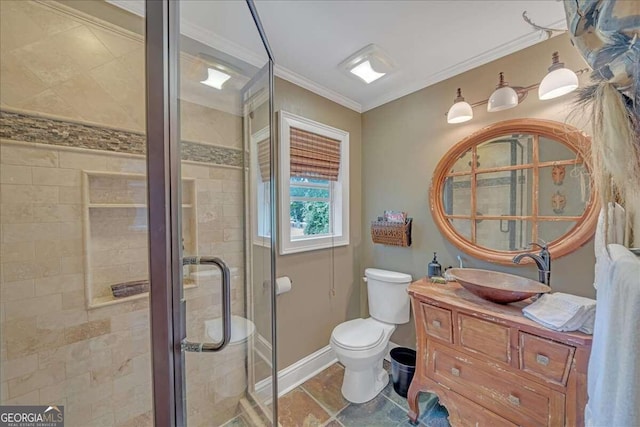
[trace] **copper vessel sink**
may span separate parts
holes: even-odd
[[[454,268],[447,270],[447,273],[454,277],[459,284],[472,293],[484,299],[497,303],[504,304],[523,300],[538,294],[550,292],[551,288],[539,282],[518,276],[494,271],[480,269],[464,268]]]

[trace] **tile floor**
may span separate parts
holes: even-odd
[[[344,373],[343,365],[336,363],[280,398],[279,403],[279,424],[283,427],[406,427],[412,426],[407,416],[408,407],[406,399],[396,394],[390,381],[386,388],[374,399],[363,404],[351,404],[342,397],[341,386]],[[435,395],[423,393],[420,396],[420,427],[448,427],[447,413],[445,408],[439,405]],[[237,419],[226,425],[230,427],[244,427],[242,420]],[[385,368],[389,371],[388,363],[385,362]]]

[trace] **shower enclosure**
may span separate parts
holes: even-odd
[[[268,237],[273,225],[272,119],[273,61],[252,2],[58,0],[54,1],[0,1],[0,168],[1,248],[0,405],[51,405],[64,412],[65,426],[224,425],[273,425],[276,418],[275,379],[274,295],[272,288],[274,269],[274,238],[253,238],[258,222]],[[260,205],[254,190],[260,184]]]

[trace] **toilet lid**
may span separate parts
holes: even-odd
[[[243,317],[232,315],[231,318],[231,335],[229,344],[237,343],[245,340],[254,333],[255,329],[254,323]],[[223,323],[222,318],[216,318],[216,319],[204,321],[207,335],[215,342],[218,342],[222,340],[223,330]]]
[[[342,323],[337,326],[334,330],[332,335],[334,342],[344,348],[352,350],[366,350],[374,347],[382,341],[384,336],[384,331],[381,326],[374,322],[369,322],[364,319],[356,319]]]

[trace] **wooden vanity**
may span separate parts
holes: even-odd
[[[588,335],[576,332],[554,332],[524,317],[521,310],[532,301],[500,305],[484,300],[472,294],[453,281],[445,285],[431,283],[424,278],[411,284],[408,289],[415,317],[417,341],[417,356],[416,371],[408,393],[409,416],[414,423],[418,417],[418,396],[420,392],[431,392],[436,394],[449,413],[449,420],[453,426],[584,426],[583,414],[587,399],[586,378],[592,338]]]

